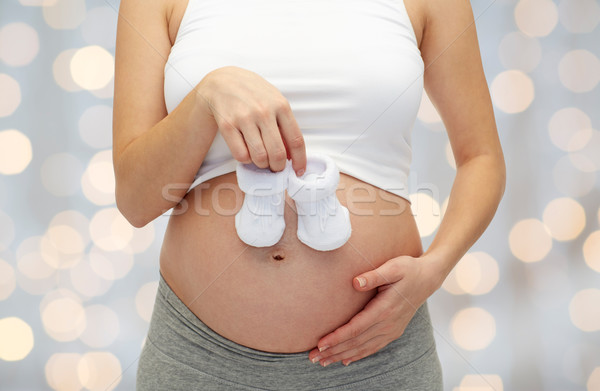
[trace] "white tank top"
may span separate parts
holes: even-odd
[[[403,0],[189,0],[175,41],[165,66],[164,92],[167,111],[171,112],[208,72],[224,66],[233,65],[253,71],[275,86],[289,102],[295,118],[304,136],[307,150],[331,155],[341,172],[408,199],[409,191],[407,182],[412,155],[411,133],[422,96],[424,63]],[[235,171],[236,162],[222,136],[218,132],[190,188],[214,177]]]

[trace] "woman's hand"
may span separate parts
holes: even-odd
[[[345,365],[371,355],[402,335],[409,322],[426,299],[440,287],[444,276],[439,271],[431,254],[422,257],[401,256],[391,259],[376,269],[362,274],[353,279],[353,287],[361,292],[377,288],[378,292],[365,307],[346,324],[320,339],[317,347],[309,353],[309,359],[316,364],[318,360],[323,367],[340,360]]]
[[[292,166],[297,175],[301,175],[306,167],[306,155],[304,139],[287,100],[276,87],[254,72],[234,66],[226,66],[212,71],[201,81],[204,96],[221,133],[235,159],[243,163],[252,163],[261,168],[269,168],[273,171],[282,171],[288,158],[292,159]]]

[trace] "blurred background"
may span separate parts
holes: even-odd
[[[0,5],[0,390],[133,390],[138,357],[147,331],[159,275],[158,256],[168,217],[163,215],[140,230],[129,225],[116,209],[111,151],[112,103],[117,0],[1,0]],[[549,390],[600,390],[600,99],[600,3],[596,0],[472,0],[483,62],[507,163],[508,182],[505,195],[491,225],[429,301],[447,391]],[[424,93],[413,135],[414,152],[410,185],[413,208],[425,249],[433,239],[445,208],[455,172],[447,136],[439,116]]]

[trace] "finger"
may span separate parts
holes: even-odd
[[[232,126],[227,124],[219,125],[221,135],[225,141],[229,148],[231,152],[234,159],[242,163],[248,164],[252,162],[247,146],[242,135],[239,130]]]
[[[315,363],[319,362],[319,361],[322,357],[318,349],[313,349],[309,354],[309,356],[308,357],[311,362]]]
[[[244,126],[242,133],[253,163],[258,167],[262,168],[266,168],[269,166],[268,157],[259,129],[255,124]]]
[[[353,284],[354,288],[360,291],[367,291],[376,288],[380,286],[394,283],[404,278],[404,271],[400,262],[396,259],[390,259],[377,268],[373,270],[363,273],[353,279]]]
[[[354,355],[350,355],[350,358],[341,358],[342,364],[348,366],[351,362],[355,362],[377,352],[386,346],[391,342],[386,339],[385,336],[381,336],[376,342],[375,340],[371,341],[374,345],[370,350],[370,346],[365,346],[365,349],[357,349],[356,354]]]
[[[282,108],[278,110],[276,118],[279,126],[279,130],[288,153],[292,161],[292,167],[298,177],[303,174],[306,168],[306,151],[304,138],[290,107],[288,102],[286,101]]]
[[[385,336],[377,335],[357,347],[320,360],[320,364],[323,366],[327,366],[333,363],[340,361],[347,365],[351,362],[356,361],[375,353],[387,344]]]
[[[357,314],[347,323],[324,337],[319,341],[317,346],[320,352],[324,352],[326,350],[353,338],[357,337],[379,322],[382,314],[386,311],[388,305],[379,295],[370,300],[361,312]]]
[[[263,142],[266,148],[268,159],[270,169],[276,172],[285,169],[287,157],[286,149],[279,131],[275,117],[274,116],[263,124],[260,124],[260,130]]]
[[[359,335],[329,348],[321,352],[318,352],[319,359],[322,361],[341,354],[354,350],[358,348],[377,336],[385,334],[383,325],[381,322],[373,325]]]

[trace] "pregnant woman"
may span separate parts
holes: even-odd
[[[137,390],[442,390],[442,374],[426,302],[489,224],[504,192],[505,168],[490,97],[481,63],[472,10],[467,0],[121,0],[117,34],[113,140],[117,207],[133,226],[142,227],[172,208],[160,255],[160,279],[153,315],[137,369]],[[341,174],[335,195],[350,213],[351,237],[339,249],[319,251],[298,240],[298,215],[294,201],[286,192],[284,213],[285,229],[278,243],[263,247],[248,246],[236,234],[235,217],[244,200],[235,172],[238,161],[278,173],[291,161],[290,175],[303,176],[311,152],[331,156]],[[447,209],[434,240],[424,253],[412,212],[407,181],[411,159],[411,134],[424,88],[442,118],[451,142],[457,169]]]

